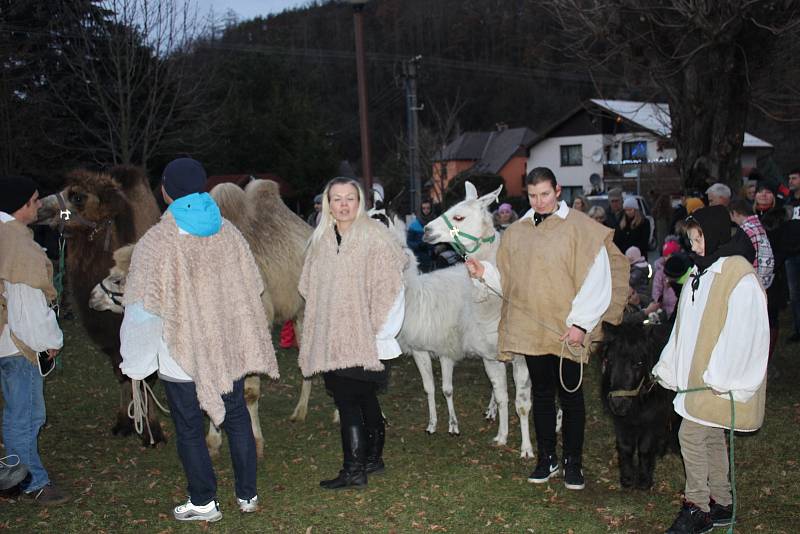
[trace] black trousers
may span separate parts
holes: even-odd
[[[335,404],[340,414],[341,427],[359,426],[363,428],[375,428],[380,426],[382,422],[382,414],[376,391],[381,387],[381,383],[356,379],[334,372],[325,372],[323,376],[326,388],[333,396]]]
[[[526,356],[526,362],[532,382],[532,408],[538,451],[542,454],[554,454],[556,449],[556,418],[555,395],[557,390],[563,412],[562,433],[563,456],[580,461],[584,442],[585,408],[582,384],[575,393],[570,393],[562,387],[559,377],[559,357],[554,355],[542,355],[540,356]],[[562,371],[564,385],[570,389],[574,389],[580,377],[580,364],[563,358]]]

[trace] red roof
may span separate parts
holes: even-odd
[[[253,174],[240,174],[218,175],[209,176],[206,185],[206,191],[210,191],[215,186],[221,183],[233,183],[243,188],[250,182],[251,178],[262,179],[268,179],[278,183],[281,196],[285,198],[293,196],[293,191],[290,185],[283,178],[271,173],[255,173]]]

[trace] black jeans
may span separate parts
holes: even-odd
[[[187,478],[189,495],[192,503],[198,506],[206,505],[216,498],[217,483],[208,450],[205,441],[205,423],[204,414],[199,405],[194,382],[163,382],[176,430],[177,450]],[[257,461],[255,443],[250,420],[244,397],[244,377],[234,382],[233,391],[222,396],[226,411],[225,419],[222,425],[227,435],[234,472],[236,497],[249,500],[257,494],[256,485]]]
[[[353,426],[359,426],[363,428],[374,428],[380,426],[382,419],[382,414],[377,395],[380,383],[355,379],[332,372],[323,373],[326,389],[332,393],[335,404],[340,414],[340,423],[342,428]]]
[[[556,420],[555,393],[558,389],[560,405],[563,411],[562,431],[563,455],[580,461],[584,441],[585,409],[582,384],[575,393],[568,393],[561,385],[559,377],[559,357],[554,355],[525,356],[532,383],[532,408],[538,451],[545,454],[554,454],[556,447]],[[580,364],[563,358],[562,371],[564,385],[570,389],[574,389],[580,377]]]

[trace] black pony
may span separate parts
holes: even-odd
[[[649,325],[638,322],[624,322],[618,326],[604,324],[604,339],[595,352],[602,363],[602,379],[601,388],[603,403],[613,416],[620,472],[620,484],[626,488],[649,489],[653,483],[653,475],[656,457],[664,454],[670,446],[678,450],[677,432],[680,419],[674,411],[672,403],[676,393],[663,388],[652,380],[650,375],[668,338],[671,324]],[[634,461],[634,456],[638,456],[638,466]]]

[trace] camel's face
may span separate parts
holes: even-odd
[[[38,222],[56,227],[63,218],[66,229],[88,228],[80,220],[81,218],[93,223],[101,223],[118,215],[126,206],[127,202],[120,185],[107,174],[84,171],[75,171],[68,176],[67,184],[60,194],[64,202],[64,208],[61,207],[55,194],[42,199],[42,206],[38,213]]]
[[[120,314],[124,313],[124,308],[122,304],[122,297],[124,293],[126,278],[126,273],[121,272],[118,268],[114,267],[108,277],[95,286],[90,294],[89,305],[90,308],[97,311],[109,311]]]
[[[428,244],[445,243],[453,243],[456,239],[456,235],[460,235],[459,239],[469,248],[474,245],[473,241],[459,234],[467,234],[478,238],[487,237],[494,234],[493,226],[490,213],[488,209],[490,205],[496,202],[502,187],[486,195],[478,197],[476,188],[469,182],[465,182],[466,194],[465,199],[449,209],[441,216],[426,225],[424,231],[423,240]]]
[[[110,268],[108,276],[95,286],[91,292],[89,302],[89,307],[94,310],[99,311],[109,311],[121,314],[125,311],[122,303],[122,299],[133,253],[134,245],[127,245],[116,250],[113,255],[114,261],[114,265]]]

